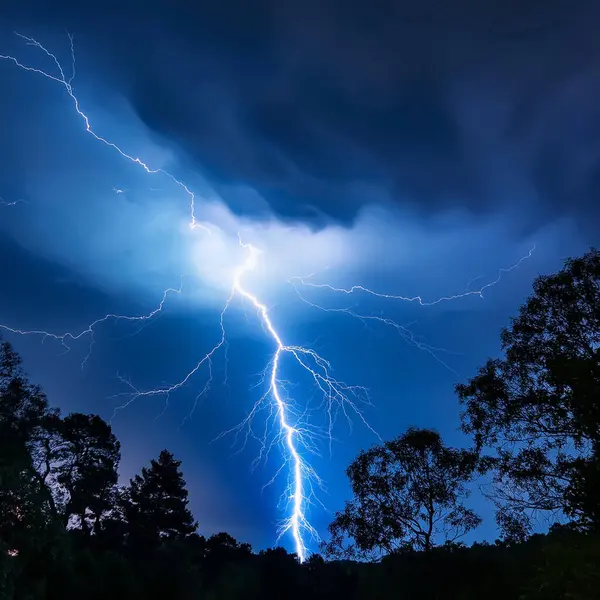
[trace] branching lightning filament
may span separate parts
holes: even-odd
[[[205,383],[196,397],[189,416],[193,413],[199,400],[208,393],[213,379],[213,361],[217,354],[227,348],[225,318],[234,300],[238,299],[253,308],[266,335],[273,345],[273,354],[263,373],[264,392],[239,425],[219,435],[233,434],[243,438],[242,449],[250,437],[259,441],[260,449],[255,464],[266,457],[277,444],[281,449],[283,460],[269,484],[281,473],[287,472],[287,484],[283,497],[288,515],[280,529],[280,535],[290,533],[299,560],[304,561],[308,554],[307,539],[319,539],[308,518],[308,509],[317,500],[315,488],[323,484],[309,461],[311,454],[317,453],[320,441],[331,442],[336,419],[342,414],[350,423],[355,416],[376,435],[361,414],[362,406],[370,403],[367,390],[360,386],[347,385],[334,377],[331,364],[311,348],[297,345],[288,345],[276,327],[266,304],[252,289],[250,279],[262,254],[258,248],[239,239],[240,246],[245,258],[232,274],[229,294],[220,315],[220,334],[215,345],[175,384],[149,390],[140,390],[133,383],[121,378],[129,387],[129,391],[121,395],[128,399],[115,410],[124,409],[137,399],[158,396],[164,397],[166,409],[171,394],[188,385],[196,375],[206,371]],[[163,169],[154,169],[141,159],[122,150],[119,146],[96,133],[74,92],[75,62],[73,38],[70,34],[71,69],[68,77],[57,57],[33,38],[16,34],[28,44],[36,48],[53,63],[54,74],[25,64],[13,56],[0,54],[0,59],[11,62],[22,70],[34,73],[60,85],[67,93],[87,133],[148,173],[163,175],[180,187],[187,196],[189,204],[190,226],[210,233],[210,225],[200,224],[196,218],[195,195],[184,183]],[[415,337],[408,328],[386,317],[360,314],[349,308],[326,308],[306,298],[301,289],[322,290],[340,295],[363,293],[382,299],[416,302],[425,306],[475,295],[482,296],[485,290],[499,282],[501,274],[512,270],[532,254],[533,249],[511,268],[500,271],[497,279],[478,289],[431,301],[376,292],[362,286],[339,288],[326,283],[315,283],[313,277],[290,279],[301,300],[318,309],[345,313],[364,322],[377,322],[395,328],[406,341],[431,354],[439,360],[438,349]],[[60,334],[39,330],[25,330],[0,324],[0,328],[21,335],[35,335],[59,341],[68,352],[71,343],[87,339],[90,346],[81,366],[89,360],[95,340],[94,335],[97,328],[109,321],[126,321],[144,325],[161,312],[169,296],[182,291],[182,286],[165,290],[158,306],[148,314],[135,316],[109,314],[96,320],[80,331]],[[325,416],[325,425],[318,427],[311,422],[311,413],[306,402],[298,403],[289,397],[282,373],[283,363],[286,358],[306,375],[321,399],[318,407]],[[266,412],[265,429],[257,436],[253,430],[253,422],[260,411]],[[11,206],[21,201],[6,202],[0,198],[0,206]],[[114,187],[114,194],[125,193],[122,189]],[[274,425],[272,436],[269,425]]]
[[[330,363],[309,348],[285,345],[274,327],[266,306],[242,284],[242,277],[255,268],[259,252],[254,246],[240,242],[247,253],[246,261],[235,271],[231,293],[220,316],[221,337],[218,342],[181,381],[169,387],[147,391],[139,391],[128,382],[134,391],[126,405],[141,396],[162,395],[166,396],[187,384],[203,365],[208,366],[208,379],[195,401],[208,392],[212,378],[212,361],[215,354],[227,344],[224,323],[225,314],[236,294],[249,301],[256,310],[263,326],[275,344],[275,353],[268,368],[268,389],[265,395],[257,402],[244,421],[236,430],[251,425],[254,417],[268,399],[271,413],[278,421],[278,434],[276,438],[284,447],[285,461],[278,473],[289,465],[287,500],[291,506],[290,515],[281,528],[280,535],[289,531],[293,538],[296,552],[301,562],[307,555],[305,533],[316,538],[317,534],[307,519],[307,508],[314,498],[313,485],[321,482],[301,451],[315,451],[315,440],[320,435],[330,436],[339,407],[349,419],[348,409],[352,409],[360,415],[356,402],[369,399],[364,388],[348,386],[332,377]],[[0,54],[0,59],[10,61],[23,70],[33,72],[61,85],[70,97],[77,113],[85,125],[85,130],[97,140],[117,151],[122,157],[140,166],[149,174],[163,174],[182,188],[189,198],[191,226],[198,227],[195,211],[195,195],[185,184],[163,169],[152,169],[142,160],[127,153],[114,143],[99,135],[93,130],[88,116],[84,113],[74,92],[75,62],[73,37],[69,35],[72,64],[71,74],[68,79],[58,58],[35,39],[17,34],[30,45],[37,48],[53,61],[57,75],[24,64],[15,57]],[[329,422],[328,430],[324,434],[311,427],[286,400],[284,387],[280,380],[280,369],[283,355],[290,355],[310,376],[323,395]],[[69,343],[88,336],[90,340],[89,351],[82,363],[82,367],[88,360],[93,346],[95,327],[109,320],[147,321],[160,312],[169,293],[182,291],[170,288],[166,290],[158,307],[147,315],[137,316],[107,315],[95,321],[78,333],[56,334],[39,330],[26,331],[4,325],[0,327],[13,333],[24,335],[37,335],[58,340],[69,350]],[[259,458],[266,454],[273,444],[267,444],[265,436]],[[115,187],[116,194],[122,192]]]
[[[8,207],[15,206],[19,204],[26,204],[26,201],[21,199],[14,200],[10,201],[4,200],[1,196],[0,198],[0,206]]]
[[[267,423],[271,418],[277,423],[276,436],[269,443],[267,429],[259,439],[261,447],[257,462],[267,455],[277,441],[282,446],[284,461],[269,484],[288,466],[289,470],[288,483],[284,495],[291,513],[280,528],[280,536],[287,532],[291,533],[299,560],[303,562],[307,555],[306,536],[318,540],[318,534],[307,519],[307,509],[316,499],[314,485],[321,485],[321,480],[307,459],[308,455],[316,451],[318,438],[331,439],[333,426],[340,410],[349,421],[353,412],[376,435],[364,418],[360,410],[360,404],[369,403],[368,391],[360,386],[350,386],[333,377],[331,364],[312,349],[302,346],[285,344],[273,323],[266,305],[245,286],[244,277],[256,268],[260,252],[257,248],[240,240],[240,244],[247,253],[246,260],[235,270],[231,291],[220,316],[221,335],[218,341],[179,382],[165,387],[144,391],[133,388],[127,402],[118,408],[122,409],[141,397],[168,396],[186,385],[203,366],[207,366],[208,378],[196,401],[208,392],[212,379],[212,364],[215,354],[226,345],[225,316],[236,296],[250,303],[255,310],[266,333],[275,345],[275,351],[265,371],[264,382],[268,385],[265,393],[255,404],[242,423],[218,436],[245,431],[246,438],[252,434],[252,424],[255,416],[264,408],[268,411]],[[322,395],[322,406],[326,409],[328,425],[325,431],[311,425],[286,397],[285,387],[281,380],[281,362],[286,355],[290,356],[309,377]]]
[[[140,166],[149,174],[161,174],[167,177],[187,194],[189,200],[190,218],[190,226],[194,228],[199,227],[208,230],[206,226],[197,222],[195,211],[195,195],[184,183],[162,168],[154,169],[141,159],[133,156],[122,150],[119,146],[96,133],[91,124],[89,117],[81,110],[79,99],[74,93],[73,82],[76,73],[76,69],[73,36],[69,34],[71,61],[71,73],[68,79],[65,74],[65,70],[56,55],[52,53],[35,39],[15,32],[17,36],[21,38],[29,45],[39,49],[44,54],[53,61],[56,71],[56,75],[38,68],[26,65],[13,56],[0,54],[0,60],[13,62],[19,68],[42,76],[61,85],[66,91],[73,103],[75,110],[84,123],[86,132],[102,143],[118,152],[122,157]],[[122,193],[122,190],[114,189],[118,193]]]

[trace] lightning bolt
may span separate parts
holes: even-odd
[[[315,283],[311,281],[314,275],[305,278],[299,277],[293,277],[289,281],[295,288],[298,292],[298,285],[319,289],[325,289],[337,293],[349,295],[356,293],[363,293],[377,298],[391,300],[399,300],[412,303],[416,303],[423,307],[432,306],[445,302],[461,299],[471,296],[476,296],[483,298],[486,290],[498,284],[501,280],[502,276],[518,268],[523,262],[531,257],[536,248],[535,244],[526,254],[515,263],[509,267],[499,269],[497,276],[494,280],[489,282],[475,290],[469,289],[473,282],[480,277],[469,280],[466,291],[458,294],[440,297],[434,300],[425,300],[420,296],[406,296],[389,294],[375,291],[362,285],[354,285],[348,288],[335,287],[327,283]]]
[[[163,310],[166,301],[169,294],[174,293],[181,293],[182,285],[178,288],[168,288],[163,292],[163,296],[160,302],[156,308],[150,312],[144,315],[131,316],[115,314],[109,314],[97,319],[91,323],[85,328],[77,332],[68,332],[59,334],[50,332],[43,330],[23,330],[11,327],[0,323],[0,329],[15,334],[26,336],[40,336],[43,340],[52,339],[60,342],[67,352],[71,351],[70,343],[75,342],[85,337],[89,338],[89,349],[81,364],[82,369],[90,358],[95,340],[94,336],[96,328],[100,325],[110,321],[146,322],[150,320]]]
[[[267,442],[267,430],[260,439],[261,450],[255,464],[267,455],[276,442],[283,446],[285,462],[267,485],[273,482],[285,466],[289,465],[288,483],[284,495],[285,503],[291,505],[291,515],[280,527],[279,537],[289,531],[293,538],[297,556],[302,563],[308,554],[305,536],[318,540],[318,534],[307,518],[307,508],[317,500],[314,488],[322,483],[314,469],[302,454],[315,452],[318,439],[323,437],[331,440],[333,427],[340,409],[350,422],[352,411],[376,435],[361,413],[360,404],[370,404],[367,390],[361,386],[350,386],[333,377],[331,364],[311,348],[284,343],[271,318],[268,307],[244,285],[244,277],[256,268],[261,251],[252,245],[244,243],[240,238],[240,246],[247,252],[246,260],[234,271],[232,288],[220,316],[221,337],[218,341],[181,380],[169,386],[143,391],[134,388],[127,402],[116,409],[122,409],[141,397],[168,396],[183,387],[206,365],[208,372],[206,383],[192,407],[192,413],[198,400],[208,392],[212,379],[212,362],[217,352],[226,345],[225,316],[236,296],[249,303],[254,308],[265,331],[275,346],[275,351],[263,375],[268,389],[255,404],[245,419],[238,426],[221,434],[219,438],[230,433],[246,430],[246,442],[249,435],[253,435],[251,427],[255,416],[265,407],[278,424],[278,432],[273,440]],[[282,360],[287,355],[307,374],[322,396],[321,406],[326,408],[328,423],[326,431],[312,425],[306,419],[306,414],[295,409],[286,394],[280,373]]]
[[[401,336],[404,341],[429,354],[437,361],[451,372],[458,376],[460,375],[441,358],[440,353],[450,354],[447,349],[435,347],[418,337],[406,326],[390,318],[379,315],[362,314],[349,307],[326,307],[307,298],[302,292],[301,288],[323,290],[347,296],[361,293],[368,296],[388,300],[397,300],[410,303],[415,303],[424,307],[430,307],[442,303],[466,298],[472,296],[483,298],[485,291],[499,283],[503,275],[511,272],[519,267],[523,262],[531,257],[536,248],[534,244],[531,249],[515,263],[509,267],[499,269],[495,279],[474,290],[469,289],[473,282],[482,276],[476,277],[469,281],[464,292],[452,295],[444,296],[431,300],[426,300],[419,296],[407,296],[390,294],[376,291],[359,284],[348,288],[336,287],[328,283],[316,283],[312,280],[317,276],[314,274],[304,277],[297,276],[287,280],[293,287],[299,299],[307,305],[325,312],[345,314],[360,321],[364,324],[377,323],[394,329]]]
[[[207,380],[196,401],[208,392],[212,379],[212,362],[216,353],[227,345],[224,321],[227,311],[236,295],[249,302],[255,308],[263,326],[275,345],[275,352],[268,367],[268,389],[237,430],[245,426],[250,426],[254,417],[267,402],[272,415],[276,416],[279,426],[277,438],[269,444],[264,440],[259,457],[264,456],[277,440],[284,445],[286,460],[274,477],[289,464],[290,474],[285,494],[291,506],[291,515],[280,528],[280,536],[289,531],[293,538],[296,552],[300,561],[304,560],[307,554],[305,534],[318,538],[317,533],[307,520],[307,508],[314,499],[313,483],[321,481],[312,467],[301,454],[302,450],[315,451],[314,442],[321,432],[306,422],[304,413],[296,411],[288,402],[280,375],[281,362],[284,355],[289,355],[306,371],[322,394],[327,410],[329,425],[326,432],[330,436],[337,414],[336,407],[340,407],[349,419],[349,408],[362,417],[357,404],[359,400],[368,401],[366,390],[358,386],[348,386],[333,377],[330,363],[313,350],[302,346],[285,345],[273,324],[267,306],[243,285],[243,276],[255,268],[260,251],[252,245],[243,243],[240,238],[240,244],[247,253],[247,258],[235,272],[231,292],[220,315],[221,337],[213,348],[178,382],[168,387],[146,391],[137,390],[131,383],[126,382],[132,389],[129,401],[119,408],[123,408],[138,398],[159,395],[167,396],[185,386],[205,364],[209,370]],[[181,187],[188,196],[190,209],[190,227],[208,228],[197,221],[195,211],[195,195],[185,184],[163,169],[152,168],[143,160],[124,151],[116,144],[99,135],[92,127],[89,117],[83,111],[72,85],[75,75],[75,60],[73,36],[69,34],[72,68],[68,80],[58,57],[33,38],[17,33],[27,44],[38,49],[53,61],[57,74],[21,63],[16,57],[0,54],[0,59],[12,62],[21,69],[37,74],[61,85],[72,100],[75,110],[85,125],[85,131],[98,141],[112,148],[124,158],[144,169],[149,174],[162,174]],[[82,368],[91,355],[95,329],[109,320],[146,322],[161,311],[169,293],[182,290],[170,288],[165,291],[158,307],[147,315],[133,316],[109,314],[93,322],[81,331],[58,334],[40,330],[22,330],[1,324],[0,328],[21,335],[36,335],[57,340],[69,351],[71,343],[87,336],[90,340],[89,350],[82,363]],[[120,189],[114,188],[114,193],[122,193]]]
[[[193,413],[200,399],[208,394],[213,378],[213,360],[220,351],[227,351],[226,316],[235,298],[252,307],[268,339],[273,343],[274,351],[259,381],[266,389],[241,423],[217,437],[230,434],[243,435],[242,449],[250,438],[258,440],[261,446],[254,465],[266,458],[277,444],[282,450],[283,461],[267,485],[272,484],[280,474],[287,470],[287,482],[282,498],[289,515],[280,525],[279,536],[290,533],[299,561],[304,561],[308,553],[307,538],[318,539],[318,535],[308,518],[309,507],[318,500],[315,490],[323,483],[307,458],[318,452],[319,443],[324,440],[332,441],[334,424],[341,413],[351,426],[353,416],[357,418],[378,437],[362,415],[361,408],[371,403],[365,387],[348,385],[334,377],[331,363],[310,347],[286,344],[273,321],[268,306],[249,288],[247,280],[260,262],[261,250],[239,238],[239,244],[245,258],[232,274],[232,285],[220,315],[220,335],[212,348],[176,383],[151,390],[141,390],[125,379],[120,378],[129,388],[128,392],[116,395],[128,397],[115,411],[124,409],[137,399],[158,396],[164,397],[166,410],[170,395],[189,384],[196,375],[206,368],[205,384],[196,397],[189,416]],[[57,57],[33,38],[17,33],[18,37],[44,54],[54,64],[54,73],[24,64],[13,56],[0,54],[0,59],[11,62],[22,70],[34,73],[60,85],[67,93],[88,134],[149,174],[161,174],[179,186],[187,196],[189,204],[190,226],[210,233],[209,225],[197,221],[195,206],[196,196],[184,183],[162,168],[153,168],[141,159],[126,152],[113,142],[96,133],[74,92],[73,85],[76,70],[73,36],[69,34],[71,71],[68,77]],[[309,300],[301,294],[301,289],[319,289],[338,294],[350,295],[361,293],[382,299],[415,302],[424,307],[473,295],[483,296],[484,291],[499,282],[502,275],[516,268],[532,254],[533,250],[512,267],[500,270],[497,279],[475,290],[426,302],[420,296],[407,297],[384,294],[359,285],[348,288],[338,288],[326,283],[315,283],[313,276],[305,278],[296,277],[290,281],[302,301],[321,310],[345,313],[364,322],[378,322],[395,328],[404,339],[437,358],[442,350],[429,345],[412,334],[407,327],[385,317],[374,315],[363,315],[350,308],[326,308]],[[68,352],[73,342],[89,339],[89,349],[81,364],[82,368],[90,358],[95,340],[94,335],[97,328],[109,321],[138,323],[142,326],[161,313],[169,295],[183,291],[181,287],[166,289],[158,306],[149,313],[135,316],[108,314],[96,320],[80,331],[59,334],[40,330],[24,330],[0,324],[0,328],[15,334],[39,336],[59,341]],[[282,363],[287,358],[306,375],[321,399],[316,410],[325,411],[326,425],[320,427],[312,423],[308,403],[298,403],[288,394],[288,387],[282,376]],[[260,411],[266,411],[264,431],[260,435],[254,434],[253,423]],[[115,194],[124,193],[120,188],[112,188]]]
[[[26,204],[28,203],[24,200],[20,199],[12,201],[7,201],[0,197],[0,206],[6,206],[4,207],[14,206],[20,204]]]
[[[52,60],[57,70],[57,74],[52,74],[38,68],[25,65],[13,56],[0,54],[0,60],[10,61],[23,70],[35,73],[61,85],[66,91],[73,103],[75,110],[84,123],[86,132],[102,143],[118,152],[122,157],[140,166],[149,174],[162,174],[168,178],[185,192],[189,198],[190,216],[190,227],[194,228],[199,227],[209,231],[207,227],[197,221],[195,211],[195,194],[180,180],[162,168],[152,168],[140,158],[130,155],[113,142],[97,134],[91,125],[90,120],[80,107],[80,103],[74,92],[72,84],[75,77],[76,69],[73,34],[67,34],[69,38],[72,68],[70,78],[66,78],[64,70],[58,58],[35,39],[15,32],[15,35],[24,40],[27,45],[37,48]]]

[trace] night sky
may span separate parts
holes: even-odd
[[[121,470],[124,482],[166,446],[182,461],[193,509],[203,535],[224,530],[259,549],[275,543],[278,522],[288,513],[278,502],[286,482],[283,477],[264,488],[282,463],[279,449],[252,471],[260,445],[255,439],[215,438],[241,421],[266,389],[257,382],[274,349],[250,304],[235,300],[227,317],[228,353],[215,356],[212,387],[191,411],[206,381],[205,369],[171,397],[140,398],[119,411],[131,390],[123,380],[143,391],[180,380],[219,339],[219,313],[228,295],[232,270],[243,257],[236,233],[263,250],[261,265],[245,282],[270,309],[271,318],[286,343],[310,346],[331,362],[337,379],[368,388],[374,405],[363,410],[366,420],[385,440],[411,425],[436,427],[450,444],[468,444],[459,431],[459,408],[452,387],[471,376],[486,357],[499,353],[499,331],[530,291],[533,279],[599,242],[600,218],[600,6],[596,1],[405,1],[225,0],[218,2],[57,2],[5,2],[0,12],[0,54],[15,56],[28,65],[56,73],[53,60],[12,33],[35,37],[71,69],[67,31],[73,34],[76,58],[75,92],[95,131],[155,168],[164,168],[195,192],[197,215],[213,232],[189,228],[188,196],[163,174],[149,174],[88,134],[64,87],[0,60],[0,322],[11,328],[78,333],[104,314],[142,315],[156,309],[165,288],[183,285],[181,295],[170,295],[160,316],[146,323],[107,322],[96,328],[92,355],[86,360],[90,337],[71,343],[70,353],[54,339],[3,333],[24,357],[26,369],[63,411],[95,412],[110,420],[123,446]],[[356,417],[351,428],[343,418],[337,422],[331,447],[323,440],[311,461],[326,485],[310,518],[321,534],[349,494],[343,471],[359,450],[378,440]],[[534,253],[480,297],[474,295],[433,306],[302,287],[303,297],[320,306],[387,318],[407,327],[408,335],[373,319],[363,323],[343,311],[327,312],[301,302],[288,279],[314,274],[312,281],[347,288],[358,283],[384,293],[433,299],[480,288],[536,246]],[[296,407],[320,405],[306,378],[286,362],[281,371]],[[493,516],[476,492],[472,503],[487,519],[472,539],[495,539]],[[315,410],[310,420],[326,426],[323,413]]]

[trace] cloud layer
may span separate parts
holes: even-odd
[[[115,24],[111,56],[105,56],[111,74],[145,124],[183,152],[189,165],[208,176],[229,205],[240,214],[264,209],[249,202],[238,186],[252,187],[281,216],[320,224],[329,217],[348,222],[366,205],[384,200],[426,215],[461,207],[478,214],[511,212],[517,224],[526,226],[569,213],[588,220],[597,203],[600,150],[600,42],[596,32],[600,17],[597,2],[580,2],[577,8],[557,0],[544,3],[543,9],[518,2],[483,4],[473,1],[450,4],[431,0],[423,3],[387,2],[349,7],[348,3],[287,0],[280,2],[225,2],[217,8],[201,4],[157,17],[152,4],[144,12],[144,35],[137,35],[126,15]]]

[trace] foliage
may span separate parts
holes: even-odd
[[[135,476],[131,481],[123,496],[122,502],[125,518],[128,524],[128,535],[132,543],[154,544],[163,539],[176,539],[190,535],[198,528],[188,507],[188,494],[182,474],[179,468],[180,464],[168,450],[162,450],[157,460],[151,460],[151,468],[143,468],[141,474]]]
[[[119,444],[109,425],[96,415],[86,415],[75,413],[63,418],[59,431],[64,444],[61,449],[61,463],[56,471],[58,484],[63,485],[68,494],[68,500],[65,507],[65,516],[68,520],[73,515],[78,517],[81,529],[86,530],[90,527],[87,519],[91,519],[94,529],[98,530],[103,517],[110,512],[115,500],[115,488],[118,478],[117,469],[120,458]]]
[[[439,434],[432,430],[411,428],[398,438],[360,453],[347,470],[354,498],[335,517],[330,527],[331,542],[325,546],[329,555],[336,556],[362,556],[387,554],[406,548],[428,551],[434,546],[436,539],[455,540],[479,525],[480,519],[474,512],[463,505],[463,499],[469,494],[466,485],[472,478],[478,466],[477,456],[474,452],[445,447]]]
[[[570,528],[555,527],[552,535],[541,551],[535,565],[533,578],[526,584],[522,600],[561,600],[566,598],[574,600],[597,600],[600,587],[600,539],[596,536],[586,536],[578,535]]]
[[[473,435],[478,449],[492,447],[496,451],[490,462],[495,471],[495,487],[493,494],[499,508],[499,521],[510,526],[528,524],[524,518],[528,511],[562,511],[583,527],[596,529],[600,526],[597,494],[600,448],[600,252],[592,250],[580,258],[568,260],[563,270],[553,275],[539,277],[534,284],[534,292],[500,337],[505,358],[490,359],[468,383],[456,386],[463,411],[463,431]]]

